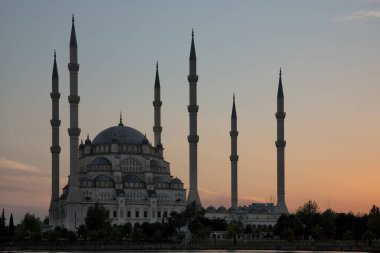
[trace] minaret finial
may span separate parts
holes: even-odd
[[[72,26],[70,40],[70,47],[77,48],[77,43],[75,30],[74,19],[74,15],[73,13],[72,20]]]
[[[279,82],[278,89],[277,98],[282,98],[284,97],[282,83],[282,71],[280,67],[279,78]]]
[[[192,28],[192,38],[191,45],[190,56],[190,60],[196,60],[196,56],[194,42],[194,31]]]
[[[119,126],[123,126],[122,117],[122,113],[120,110],[120,117]]]
[[[53,68],[52,79],[58,79],[58,73],[56,59],[56,50],[54,50],[54,59]]]
[[[155,83],[154,87],[156,88],[160,88],[160,83],[158,69],[158,61],[157,59],[156,66],[156,70]]]
[[[235,93],[233,93],[233,101],[232,112],[231,117],[232,119],[236,119],[237,117],[235,103]]]
[[[75,22],[74,13],[72,15],[72,23],[74,23]]]

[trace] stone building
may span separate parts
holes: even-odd
[[[79,143],[79,136],[81,132],[79,125],[79,111],[78,76],[79,72],[78,55],[78,49],[73,16],[70,40],[70,60],[68,67],[70,74],[70,93],[68,98],[70,109],[70,127],[68,131],[70,143],[70,174],[68,182],[63,188],[62,194],[60,194],[59,180],[60,160],[59,128],[61,122],[59,118],[59,81],[56,57],[54,52],[51,95],[52,103],[52,145],[50,149],[52,156],[52,191],[49,212],[49,221],[52,226],[61,226],[74,230],[84,223],[88,207],[98,202],[108,209],[112,224],[155,222],[162,221],[174,211],[179,212],[185,209],[187,203],[194,201],[201,206],[201,200],[198,192],[197,181],[198,162],[197,148],[199,137],[197,131],[197,115],[199,107],[197,103],[197,84],[198,78],[196,64],[196,57],[193,31],[190,50],[188,79],[189,85],[189,134],[187,138],[189,143],[189,192],[187,197],[183,182],[178,178],[174,178],[171,174],[170,164],[164,158],[161,137],[162,128],[161,123],[161,99],[158,63],[156,67],[156,76],[154,86],[154,124],[153,128],[154,138],[153,144],[140,131],[128,126],[124,126],[121,113],[118,123],[102,131],[91,140],[88,135],[84,142]],[[276,143],[277,151],[277,205],[271,204],[253,203],[248,206],[238,206],[238,163],[237,140],[238,136],[237,125],[237,116],[234,95],[231,118],[231,157],[231,208],[226,208],[222,206],[218,208],[208,207],[206,216],[210,218],[222,218],[228,221],[239,220],[245,224],[274,225],[280,215],[288,213],[285,201],[285,190],[284,151],[286,143],[284,139],[284,99],[280,70],[280,75],[277,98],[277,139]]]

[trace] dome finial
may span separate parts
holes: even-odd
[[[122,119],[122,113],[120,110],[120,117],[119,126],[123,126]]]

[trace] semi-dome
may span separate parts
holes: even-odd
[[[97,157],[97,158],[91,161],[88,165],[89,166],[101,166],[103,165],[110,166],[112,165],[110,161],[106,158],[102,157]]]
[[[180,179],[176,177],[177,178],[172,179],[170,183],[173,184],[183,184],[183,183]]]
[[[142,133],[135,129],[127,126],[122,125],[118,125],[118,126],[111,127],[106,129],[101,132],[93,139],[92,143],[93,145],[97,145],[108,144],[116,141],[120,144],[143,144],[144,139],[146,139],[146,138]]]

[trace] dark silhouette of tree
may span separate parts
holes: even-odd
[[[369,239],[370,243],[373,240],[378,240],[380,237],[380,214],[379,207],[378,207],[374,205],[371,209],[369,214],[368,217],[368,224],[367,226],[368,230],[367,235]]]
[[[336,217],[336,213],[331,209],[327,209],[322,213],[321,220],[321,225],[323,229],[324,235],[324,237],[329,240],[330,240],[334,239],[336,230],[335,221]]]
[[[0,237],[3,238],[6,236],[6,221],[4,211],[4,209],[2,209],[2,214],[0,220]]]
[[[243,224],[239,221],[234,220],[230,222],[227,227],[227,237],[229,238],[233,238],[234,244],[235,246],[237,243],[237,239],[239,234],[240,234],[244,231],[243,228]]]
[[[18,226],[16,226],[15,233],[15,240],[20,240],[18,241],[27,240],[38,241],[42,239],[42,225],[40,219],[36,217],[32,214],[26,213],[24,217]]]
[[[78,235],[79,239],[86,241],[88,236],[88,232],[89,232],[86,225],[84,224],[83,224],[79,226],[78,229]]]
[[[226,220],[219,218],[214,219],[210,220],[211,229],[214,231],[226,231],[227,229],[228,224],[227,224]],[[247,233],[251,234],[251,231],[249,231],[245,233]]]
[[[13,238],[15,230],[15,228],[13,218],[13,214],[11,213],[10,217],[8,230],[8,234],[10,238]]]
[[[104,230],[110,227],[109,213],[108,212],[104,207],[104,206],[98,203],[97,202],[94,206],[90,206],[87,211],[87,214],[85,219],[85,223],[89,231],[98,231],[103,229]]]
[[[103,205],[97,203],[93,206],[90,206],[87,211],[87,216],[86,214],[85,222],[86,226],[89,231],[88,236],[90,240],[105,240],[111,229],[111,224],[109,218],[109,212],[105,209]]]

